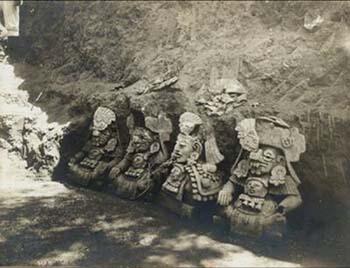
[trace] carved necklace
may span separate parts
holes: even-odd
[[[256,210],[261,211],[263,205],[265,200],[264,198],[256,197],[252,197],[246,194],[240,194],[239,198],[238,198],[241,203],[246,206]]]

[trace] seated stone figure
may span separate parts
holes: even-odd
[[[70,179],[76,183],[83,186],[91,186],[93,185],[98,186],[103,184],[111,167],[122,158],[123,153],[123,149],[120,143],[118,130],[116,126],[116,114],[111,110],[104,107],[98,107],[94,114],[91,132],[91,136],[80,152],[79,152],[69,161],[68,166],[70,173]]]
[[[201,216],[200,210],[206,206],[207,212],[214,207],[217,195],[222,186],[222,182],[216,171],[216,164],[224,159],[218,150],[214,136],[208,138],[200,132],[203,127],[203,123],[200,117],[190,112],[186,112],[180,116],[180,133],[177,138],[176,144],[172,154],[171,160],[166,163],[171,170],[166,180],[162,186],[162,204],[172,211],[185,217]],[[206,157],[203,157],[204,148],[206,151]]]
[[[224,215],[228,218],[232,232],[253,236],[269,235],[282,237],[286,221],[286,214],[300,205],[302,201],[298,188],[300,181],[292,167],[291,162],[299,161],[300,154],[305,151],[305,140],[304,136],[300,134],[297,128],[290,128],[285,122],[278,118],[274,117],[261,117],[256,119],[245,119],[240,122],[237,127],[238,135],[243,152],[246,156],[239,162],[237,166],[233,166],[231,171],[232,175],[219,194],[218,199],[218,203],[225,206]],[[238,192],[238,197],[233,195]],[[234,196],[236,200],[232,203]]]
[[[113,188],[116,194],[120,197],[131,200],[142,198],[150,200],[159,189],[160,185],[159,178],[152,174],[159,165],[168,159],[168,154],[164,142],[169,140],[172,129],[171,121],[161,112],[157,118],[153,117],[145,117],[145,127],[134,126],[134,121],[129,125],[131,136],[127,152],[123,159],[116,165],[112,169],[109,176],[112,181]]]

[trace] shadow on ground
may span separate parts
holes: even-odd
[[[325,246],[308,244],[308,237],[295,235],[282,244],[227,236],[225,232],[201,222],[191,222],[182,220],[150,203],[128,202],[103,193],[82,189],[77,189],[70,186],[64,187],[58,192],[42,196],[39,191],[48,192],[59,184],[54,182],[32,182],[40,185],[39,190],[31,187],[20,189],[12,195],[2,194],[0,198],[0,265],[95,265],[99,264],[108,265],[117,264],[121,266],[150,266],[154,267],[179,266],[231,267],[236,266],[295,266],[299,264],[306,266],[326,266],[349,263],[345,253],[338,261],[334,262],[339,256],[333,254],[334,248],[324,252]],[[310,239],[310,243],[316,242]]]
[[[165,223],[147,213],[151,208],[147,205],[131,203],[98,193],[83,190],[79,191],[70,191],[58,197],[30,197],[25,201],[20,197],[1,203],[1,220],[0,265],[24,265],[28,264],[37,265],[64,265],[75,264],[82,265],[102,263],[107,264],[117,263],[121,265],[138,265],[151,264],[156,266],[189,264],[199,266],[204,259],[220,258],[222,253],[201,241],[210,239],[192,233],[181,225],[171,226],[169,217]]]

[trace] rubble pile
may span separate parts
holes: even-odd
[[[54,169],[60,160],[59,147],[60,140],[62,140],[64,127],[56,123],[48,123],[46,114],[39,108],[32,105],[28,100],[29,96],[27,92],[18,90],[18,86],[24,81],[20,78],[15,76],[14,72],[14,68],[3,59],[0,65],[0,148],[8,151],[16,155],[20,158],[25,160],[27,164],[27,168],[37,174],[44,176],[51,175]]]
[[[206,113],[210,116],[221,116],[226,113],[233,112],[234,109],[244,104],[247,100],[247,91],[240,82],[235,79],[218,79],[212,88],[207,89],[203,86],[199,91],[199,98],[200,99],[196,100],[197,105],[204,106]]]

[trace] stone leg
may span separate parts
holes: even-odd
[[[193,206],[183,203],[181,207],[181,216],[182,218],[186,218],[190,219],[193,218],[196,213],[195,208]]]
[[[72,181],[80,186],[86,187],[89,185],[91,178],[91,176],[88,171],[83,171],[79,166],[75,165],[73,165],[70,169],[70,174],[69,176],[71,181]]]
[[[127,199],[134,200],[137,195],[137,182],[132,180],[130,180],[123,174],[119,174],[116,179],[114,179],[112,183],[114,188],[114,193],[118,196],[122,198]]]
[[[229,230],[229,221],[227,220],[227,216],[225,216],[225,210],[228,208],[224,207],[219,207],[216,212],[213,216],[213,223],[219,227],[221,229]]]
[[[160,205],[164,207],[174,213],[184,218],[192,218],[196,216],[197,212],[193,206],[186,204],[185,204],[181,201],[176,199],[176,197],[163,191],[162,190],[159,196],[159,200]]]
[[[278,239],[283,238],[284,235],[286,231],[286,218],[283,216],[279,214],[274,214],[274,215],[267,217],[265,221],[265,226],[264,231],[265,235],[271,238],[276,238]]]

